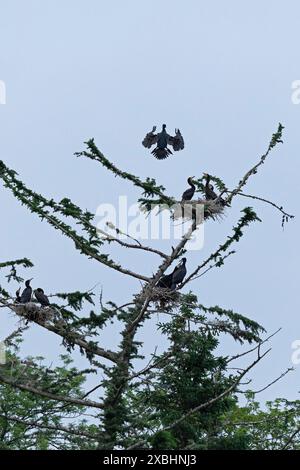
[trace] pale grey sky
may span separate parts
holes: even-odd
[[[66,196],[93,212],[103,202],[116,202],[119,195],[127,195],[133,203],[141,193],[128,183],[116,179],[94,162],[74,158],[73,153],[83,148],[83,142],[92,136],[101,150],[120,167],[143,177],[154,177],[174,195],[180,195],[186,187],[186,178],[206,171],[221,176],[229,187],[233,187],[264,151],[280,120],[285,126],[284,145],[278,147],[256,177],[250,183],[247,191],[273,200],[298,216],[299,131],[300,105],[291,104],[292,82],[300,78],[299,52],[300,36],[300,4],[296,0],[260,2],[179,0],[126,1],[38,0],[2,0],[0,4],[0,79],[6,82],[7,104],[0,106],[0,156],[31,187],[47,196],[58,199]],[[290,223],[283,232],[280,226],[280,213],[259,203],[254,206],[264,223],[252,225],[238,245],[238,253],[230,258],[223,269],[213,271],[192,285],[202,304],[231,308],[260,322],[270,333],[280,327],[284,330],[272,340],[273,354],[253,371],[254,387],[259,388],[291,365],[291,342],[300,338],[298,261],[299,218]],[[48,293],[89,288],[99,281],[103,286],[105,299],[126,302],[129,292],[136,292],[140,283],[79,256],[70,242],[27,211],[1,185],[0,190],[2,205],[1,260],[27,256],[36,264],[30,274]],[[186,140],[186,149],[165,161],[156,161],[141,145],[141,140],[152,125],[166,122],[169,129],[180,127]],[[243,198],[235,202],[222,223],[207,223],[205,230],[205,245],[203,251],[189,254],[188,270],[192,269],[226,237],[248,201]],[[33,326],[32,332],[25,335],[24,351],[45,356],[50,361],[56,358],[57,340]],[[298,398],[300,364],[293,373],[260,396],[261,400],[282,396]],[[152,274],[159,260],[154,256],[139,258],[113,248],[113,257],[146,274]],[[0,335],[4,335],[18,320],[10,314],[2,312]],[[144,327],[146,351],[153,350],[154,319]],[[219,349],[228,353],[236,352],[239,348],[226,338]],[[102,341],[112,347],[119,341],[112,330]]]

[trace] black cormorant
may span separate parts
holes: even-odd
[[[176,266],[173,271],[173,272],[167,275],[162,276],[160,280],[158,282],[156,286],[159,287],[164,288],[168,288],[170,289],[172,285],[172,277],[177,268],[177,266]]]
[[[186,262],[187,260],[184,256],[180,262],[173,273],[172,278],[171,290],[175,290],[176,286],[181,283],[186,275],[187,272],[186,267]]]
[[[38,288],[34,290],[34,293],[35,297],[39,303],[40,303],[42,307],[49,306],[50,304],[48,297],[44,294],[44,290],[42,288]]]
[[[205,175],[206,179],[205,190],[205,194],[206,200],[214,200],[218,198],[218,196],[215,192],[214,190],[214,186],[211,184],[210,183],[210,175],[206,174]],[[223,198],[219,198],[219,203],[224,206],[226,203]]]
[[[160,133],[155,134],[156,126],[154,126],[151,132],[147,133],[142,143],[146,148],[151,148],[155,143],[157,146],[151,153],[159,160],[167,158],[173,152],[168,148],[168,144],[172,146],[174,151],[178,151],[184,149],[184,142],[183,138],[179,129],[175,129],[175,136],[171,136],[167,133],[166,128],[166,124],[163,124],[162,129]]]
[[[184,201],[188,201],[192,199],[194,195],[196,188],[196,187],[193,183],[193,178],[195,177],[189,177],[187,180],[187,181],[190,186],[190,188],[185,191],[184,192],[182,195],[182,202]]]
[[[30,279],[25,282],[25,286],[26,286],[21,295],[20,299],[20,303],[27,303],[31,301],[32,292],[32,288],[30,285],[30,283],[32,279]]]
[[[158,287],[164,288],[168,288],[172,290],[175,290],[176,286],[182,282],[186,274],[186,263],[187,259],[186,258],[182,258],[182,259],[174,269],[173,272],[169,274],[164,276],[158,281],[157,286]]]

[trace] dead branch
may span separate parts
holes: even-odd
[[[274,134],[266,152],[262,155],[258,163],[251,168],[244,176],[240,181],[236,188],[231,193],[228,197],[229,198],[225,199],[226,203],[230,204],[232,200],[241,190],[247,183],[249,178],[253,175],[257,173],[258,168],[265,163],[265,161],[273,148],[274,148],[277,143],[282,143],[281,137],[282,135],[282,130],[285,128],[279,123],[278,129],[276,133]]]
[[[275,379],[271,382],[262,388],[256,391],[252,391],[253,394],[255,395],[264,391],[280,380],[286,375],[290,372],[294,370],[294,368],[287,368],[286,370]]]
[[[250,198],[252,199],[261,201],[268,204],[272,206],[278,210],[285,216],[289,218],[293,219],[295,216],[284,211],[282,206],[280,206],[264,198],[247,194],[246,194],[242,192],[239,192],[235,194],[248,198]]]

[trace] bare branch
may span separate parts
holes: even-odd
[[[142,245],[141,243],[135,244],[128,243],[121,240],[120,239],[109,234],[107,234],[103,231],[97,230],[100,232],[105,235],[106,235],[106,240],[111,242],[115,242],[121,246],[127,248],[142,250],[148,252],[154,253],[160,256],[165,259],[168,259],[168,255],[165,254],[159,250],[146,246]]]
[[[281,328],[280,328],[277,330],[269,336],[264,340],[259,343],[259,344],[243,353],[233,356],[226,361],[227,363],[227,364],[231,362],[232,361],[249,354],[254,351],[258,349],[262,345],[266,343],[273,337],[283,329]]]
[[[247,183],[249,178],[253,175],[256,174],[259,167],[264,164],[264,163],[272,149],[278,144],[276,143],[282,143],[281,136],[282,138],[282,132],[284,128],[281,124],[282,123],[279,123],[277,131],[272,137],[271,141],[266,152],[262,155],[258,163],[251,168],[244,176],[240,181],[238,185],[235,190],[233,190],[226,200],[225,198],[226,203],[230,204],[234,196],[238,194],[241,190]]]
[[[272,206],[278,210],[285,216],[289,218],[293,219],[295,216],[284,211],[282,206],[280,206],[264,198],[243,193],[244,192],[239,192],[235,194],[248,198],[250,198],[252,199],[261,201],[268,204]]]
[[[67,236],[73,240],[77,249],[80,248],[85,254],[99,262],[109,267],[122,273],[141,280],[149,282],[149,278],[145,276],[139,274],[127,269],[123,268],[119,265],[116,264],[109,260],[105,261],[101,255],[97,254],[92,250],[89,249],[80,242],[79,238],[74,235],[69,231],[65,230],[62,226],[58,224],[54,218],[46,214],[43,214],[43,217],[47,219],[51,224]]]
[[[286,375],[290,372],[294,370],[294,368],[287,368],[287,370],[286,370],[275,379],[271,382],[262,388],[256,391],[252,391],[253,395],[254,393],[255,395],[264,391],[280,380]]]

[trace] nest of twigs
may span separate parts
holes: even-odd
[[[28,320],[44,323],[47,321],[52,320],[56,312],[50,307],[41,307],[33,302],[29,302],[25,304],[15,304],[13,308],[16,314]]]
[[[152,287],[151,292],[150,301],[156,304],[157,309],[162,309],[166,310],[175,306],[173,305],[178,303],[180,298],[180,292],[172,290],[168,288],[156,287]],[[149,292],[146,286],[142,292],[138,297],[138,301],[142,303],[149,298]]]
[[[215,200],[197,199],[199,200],[186,201],[178,203],[175,207],[173,215],[174,220],[182,219],[187,220],[192,220],[196,219],[197,225],[201,225],[205,220],[210,219],[217,220],[223,217],[225,209],[224,205],[219,200]]]

